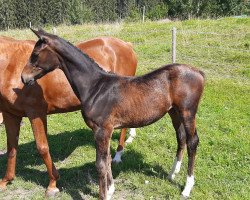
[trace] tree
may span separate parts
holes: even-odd
[[[16,26],[17,20],[15,14],[15,1],[13,0],[1,0],[0,9],[0,24],[1,28],[6,29],[11,28],[15,28]]]

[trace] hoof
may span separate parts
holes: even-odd
[[[180,197],[180,200],[186,200],[190,197],[187,196],[184,196],[183,193]]]
[[[114,164],[118,164],[122,162],[123,161],[119,158],[120,159],[115,158],[114,157],[112,161]]]
[[[6,183],[1,182],[0,185],[0,192],[2,192],[6,190],[7,189],[6,184]]]
[[[169,174],[167,177],[167,179],[171,182],[173,182],[175,177],[175,174]]]
[[[113,182],[109,188],[108,192],[107,193],[107,200],[110,200],[112,198],[112,194],[113,196],[115,189],[114,184]]]
[[[57,193],[59,193],[60,192],[58,188],[52,188],[54,189],[50,188],[52,189],[47,189],[46,192],[46,197],[55,197]]]
[[[122,151],[117,151],[115,156],[112,161],[114,163],[121,163],[122,162],[121,157],[123,153],[123,149]]]

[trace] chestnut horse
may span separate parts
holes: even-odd
[[[16,155],[21,118],[27,116],[31,123],[38,151],[43,159],[46,165],[50,179],[48,190],[48,195],[50,195],[50,188],[55,188],[58,175],[50,156],[47,138],[47,114],[68,112],[80,109],[80,102],[72,90],[65,76],[60,70],[51,73],[41,79],[32,87],[24,87],[21,78],[21,73],[35,45],[35,41],[27,41],[15,40],[11,38],[0,37],[0,109],[3,113],[4,121],[7,133],[8,149],[7,148],[8,155],[7,170],[5,175],[0,184],[0,189],[5,188],[7,183],[13,179],[15,175]],[[132,45],[116,38],[108,37],[103,37],[80,43],[77,46],[91,57],[102,67],[107,71],[111,71],[123,75],[131,76],[135,75],[137,64],[137,59],[133,50]],[[125,139],[126,129],[122,129],[117,153],[114,159],[119,162]],[[135,129],[131,129],[131,136],[128,139],[130,143],[135,134]]]
[[[3,123],[3,117],[1,111],[0,113],[0,125],[4,124]]]
[[[34,84],[37,79],[59,67],[65,74],[74,92],[81,102],[82,110],[82,115],[87,125],[93,130],[96,146],[96,165],[99,178],[99,199],[110,199],[115,189],[111,168],[110,141],[113,130],[117,128],[140,127],[148,125],[160,119],[168,112],[170,114],[176,132],[178,144],[177,157],[169,178],[174,178],[175,174],[178,173],[182,159],[184,147],[187,146],[188,158],[188,173],[186,185],[182,193],[183,197],[188,197],[194,184],[194,166],[196,151],[199,141],[196,129],[196,114],[198,106],[204,87],[204,76],[202,72],[187,65],[175,64],[165,66],[143,76],[137,77],[124,77],[110,73],[105,72],[95,61],[88,56],[80,51],[73,45],[58,36],[47,33],[42,30],[37,31],[32,30],[39,38],[33,50],[30,58],[22,73],[22,79],[25,84]]]

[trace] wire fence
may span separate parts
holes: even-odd
[[[221,33],[189,30],[177,29],[176,31],[176,62],[179,63],[191,64],[205,71],[207,77],[211,78],[221,76],[228,78],[235,77],[240,80],[250,79],[243,75],[244,72],[249,73],[250,65],[250,42],[239,43],[238,41],[243,41],[250,36],[250,32],[228,33]],[[101,36],[111,36],[118,37],[126,41],[132,42],[137,54],[139,62],[137,74],[142,74],[160,67],[160,66],[168,63],[172,63],[172,33],[171,28],[167,27],[159,30],[158,29],[140,30],[140,26],[135,32],[132,26],[130,31],[124,31],[118,25],[105,28],[102,26],[101,28],[83,35],[82,38],[77,38],[77,41],[72,41],[75,43],[85,40]],[[65,33],[58,29],[53,28],[53,32],[63,36],[68,34],[66,29]],[[156,123],[156,126],[162,127],[161,123]]]
[[[175,51],[175,62],[180,63],[184,63],[193,65],[201,69],[205,72],[207,78],[211,79],[224,78],[234,78],[240,82],[250,84],[249,80],[249,76],[245,76],[244,73],[249,73],[250,65],[250,43],[246,38],[250,37],[250,32],[228,33],[229,34],[223,33],[182,30],[176,30],[176,48],[172,47],[173,38],[171,30],[152,30],[145,32],[142,34],[138,33],[137,37],[143,35],[145,39],[139,42],[135,41],[134,44],[136,49],[140,50],[139,55],[143,54],[143,50],[147,45],[151,49],[155,49],[149,59],[143,59],[147,56],[140,58],[138,55],[139,61],[139,68],[143,68],[149,65],[153,66],[146,69],[151,70],[159,67],[161,62],[163,65],[165,62],[170,63],[173,59],[173,51]],[[137,129],[138,135],[148,132],[154,136],[160,133],[165,132],[174,131],[171,126],[171,119],[166,120],[169,123],[165,123],[164,119],[163,119],[146,128]],[[159,49],[164,47],[164,53],[157,54],[157,46]],[[154,40],[149,39],[151,34],[157,34]],[[167,129],[164,128],[168,125]],[[151,137],[150,135],[145,137]]]
[[[246,41],[245,43],[238,43],[238,41],[241,41],[250,36],[250,32],[246,32],[235,34],[236,33],[229,34],[231,33],[226,34],[222,33],[181,30],[176,30],[176,45],[174,42],[172,45],[172,39],[171,30],[165,31],[165,35],[163,31],[152,30],[154,31],[143,32],[144,37],[143,41],[137,41],[133,42],[136,48],[148,46],[151,48],[155,48],[157,47],[162,48],[164,44],[166,48],[166,57],[159,58],[163,55],[158,56],[158,58],[156,54],[155,56],[151,55],[152,59],[148,59],[140,62],[141,65],[148,64],[156,65],[160,63],[153,58],[157,58],[161,61],[167,61],[168,63],[172,62],[174,56],[176,62],[198,65],[205,69],[206,71],[210,71],[213,75],[217,72],[223,73],[224,75],[228,73],[236,76],[240,76],[240,73],[235,73],[235,70],[241,70],[245,71],[250,69],[250,43]],[[150,34],[156,33],[156,39],[152,41],[147,39]],[[209,37],[204,37],[205,34]],[[137,36],[140,36],[139,32]],[[176,46],[176,48],[172,46]]]
[[[149,47],[155,50],[156,54],[151,54],[151,59],[146,59],[144,60],[138,56],[140,65],[153,65],[157,66],[162,60],[162,64],[173,62],[173,57],[175,57],[175,62],[180,62],[190,64],[202,64],[203,67],[209,66],[213,68],[220,66],[224,69],[238,69],[249,70],[249,64],[247,64],[247,57],[249,58],[248,63],[250,63],[250,43],[240,44],[239,40],[245,40],[243,39],[250,36],[250,32],[234,33],[222,33],[186,30],[176,30],[176,43],[172,43],[173,37],[175,37],[169,29],[160,30],[148,30],[144,31],[142,30],[134,32],[128,32],[120,34],[115,34],[111,31],[98,32],[91,36],[94,37],[101,35],[117,36],[122,39],[131,41],[139,54],[144,54],[143,49]],[[165,55],[157,54],[158,50],[160,53],[164,47]],[[174,44],[177,48],[172,48]],[[151,39],[153,35],[154,40]],[[239,58],[242,57],[243,61]]]

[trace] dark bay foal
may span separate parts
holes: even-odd
[[[91,59],[85,54],[68,42],[57,36],[41,31],[33,31],[39,38],[31,55],[30,59],[25,68],[35,69],[39,69],[40,73],[32,74],[32,70],[24,70],[21,77],[25,84],[31,84],[37,79],[58,67],[63,70],[76,95],[80,99],[82,107],[82,115],[87,125],[93,130],[96,144],[96,165],[99,177],[99,194],[100,199],[110,199],[114,191],[114,183],[111,170],[110,139],[115,128],[140,127],[148,125],[158,120],[168,112],[171,117],[176,133],[178,145],[175,163],[169,177],[171,180],[179,172],[184,149],[187,145],[188,161],[188,173],[186,185],[182,193],[183,196],[188,197],[194,184],[194,165],[197,146],[199,141],[196,129],[196,114],[198,106],[204,87],[204,78],[202,72],[189,66],[177,64],[167,65],[143,76],[137,77],[124,77],[105,72]]]

